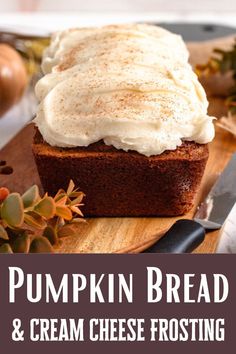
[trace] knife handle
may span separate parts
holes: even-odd
[[[190,253],[202,243],[205,237],[205,230],[201,224],[192,220],[185,219],[181,219],[174,223],[170,229],[166,233],[163,237],[152,246],[143,252],[150,253]]]

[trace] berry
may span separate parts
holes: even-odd
[[[0,190],[0,202],[5,200],[6,198],[9,194],[9,190],[7,188],[3,187],[1,187]]]

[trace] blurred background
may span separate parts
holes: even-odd
[[[34,0],[1,0],[0,5],[1,11],[90,11],[94,12],[115,11],[133,12],[154,11],[176,11],[184,13],[188,13],[190,11],[195,11],[200,13],[213,12],[231,12],[236,9],[236,0],[230,0],[219,1],[215,0],[200,0],[196,1],[182,0],[173,0],[171,1],[161,0],[89,0]]]
[[[24,31],[26,27],[33,27],[35,32],[40,31],[40,33],[73,26],[77,26],[98,25],[108,23],[133,21],[134,20],[174,22],[178,21],[191,22],[203,22],[236,25],[235,17],[236,9],[236,0],[230,0],[219,1],[215,0],[200,0],[196,1],[182,0],[172,0],[168,1],[164,0],[0,0],[0,11],[1,15],[0,22],[0,26],[22,26],[21,30]]]
[[[215,0],[201,0],[195,1],[181,0],[54,0],[0,0],[0,43],[10,44],[21,56],[27,71],[27,76],[25,80],[20,61],[15,59],[19,66],[20,78],[17,82],[28,82],[23,88],[25,93],[21,95],[22,87],[16,87],[12,79],[12,83],[2,81],[9,93],[8,102],[5,97],[0,98],[0,149],[34,116],[36,104],[33,87],[40,74],[40,63],[43,50],[48,43],[47,39],[53,31],[71,27],[105,25],[103,24],[126,22],[149,22],[161,24],[173,31],[181,34],[186,41],[196,41],[226,36],[235,33],[236,21],[236,0],[219,1]],[[17,77],[17,73],[13,73],[13,66],[10,59],[15,55],[4,47],[0,47],[0,53],[7,54],[7,60],[0,65],[0,74],[10,70],[13,76]],[[12,90],[8,89],[10,84]]]
[[[0,0],[0,151],[35,115],[37,103],[34,93],[35,84],[42,74],[40,66],[43,50],[48,45],[50,34],[54,31],[70,27],[93,26],[115,23],[128,22],[149,22],[161,25],[174,32],[181,34],[187,43],[190,54],[190,62],[198,74],[208,94],[221,97],[217,107],[223,111],[217,114],[221,116],[225,114],[225,102],[227,101],[233,115],[226,118],[224,129],[236,133],[236,0],[195,0],[95,0]],[[227,242],[221,244],[221,252],[236,252],[235,227],[229,226],[226,231],[228,235],[233,234],[233,240],[230,247]],[[221,48],[220,60],[213,60],[211,56],[215,48]],[[210,72],[205,82],[200,70]],[[229,225],[235,225],[236,209],[232,217]]]

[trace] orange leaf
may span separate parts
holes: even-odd
[[[75,185],[73,181],[74,180],[70,180],[69,185],[67,190],[67,194],[70,195],[73,191],[75,187]]]
[[[34,211],[36,212],[47,219],[51,219],[55,214],[56,208],[54,199],[52,197],[48,197],[47,194],[46,194],[42,200],[34,207]]]
[[[72,207],[73,205],[77,205],[80,204],[83,199],[84,195],[81,191],[80,193],[71,203]]]
[[[54,197],[54,200],[57,201],[61,198],[65,196],[66,194],[64,190],[63,189],[59,189],[57,193]]]
[[[71,210],[77,214],[83,217],[83,213],[81,211],[77,206],[71,206]]]
[[[68,207],[64,206],[56,206],[56,215],[66,220],[71,220],[72,218],[72,213],[70,209]]]
[[[65,206],[66,203],[68,198],[66,195],[62,195],[60,199],[59,197],[56,201],[56,206]]]

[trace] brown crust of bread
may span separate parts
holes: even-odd
[[[71,178],[86,195],[83,211],[86,216],[163,216],[175,216],[184,214],[190,210],[193,205],[194,198],[202,178],[208,157],[208,146],[191,142],[183,142],[181,146],[172,151],[166,151],[159,155],[148,157],[133,151],[128,152],[118,150],[111,146],[106,146],[101,140],[87,147],[69,148],[59,148],[48,145],[43,139],[40,133],[36,130],[33,146],[33,150],[39,174],[44,190],[52,194],[56,193],[59,188],[66,188]]]

